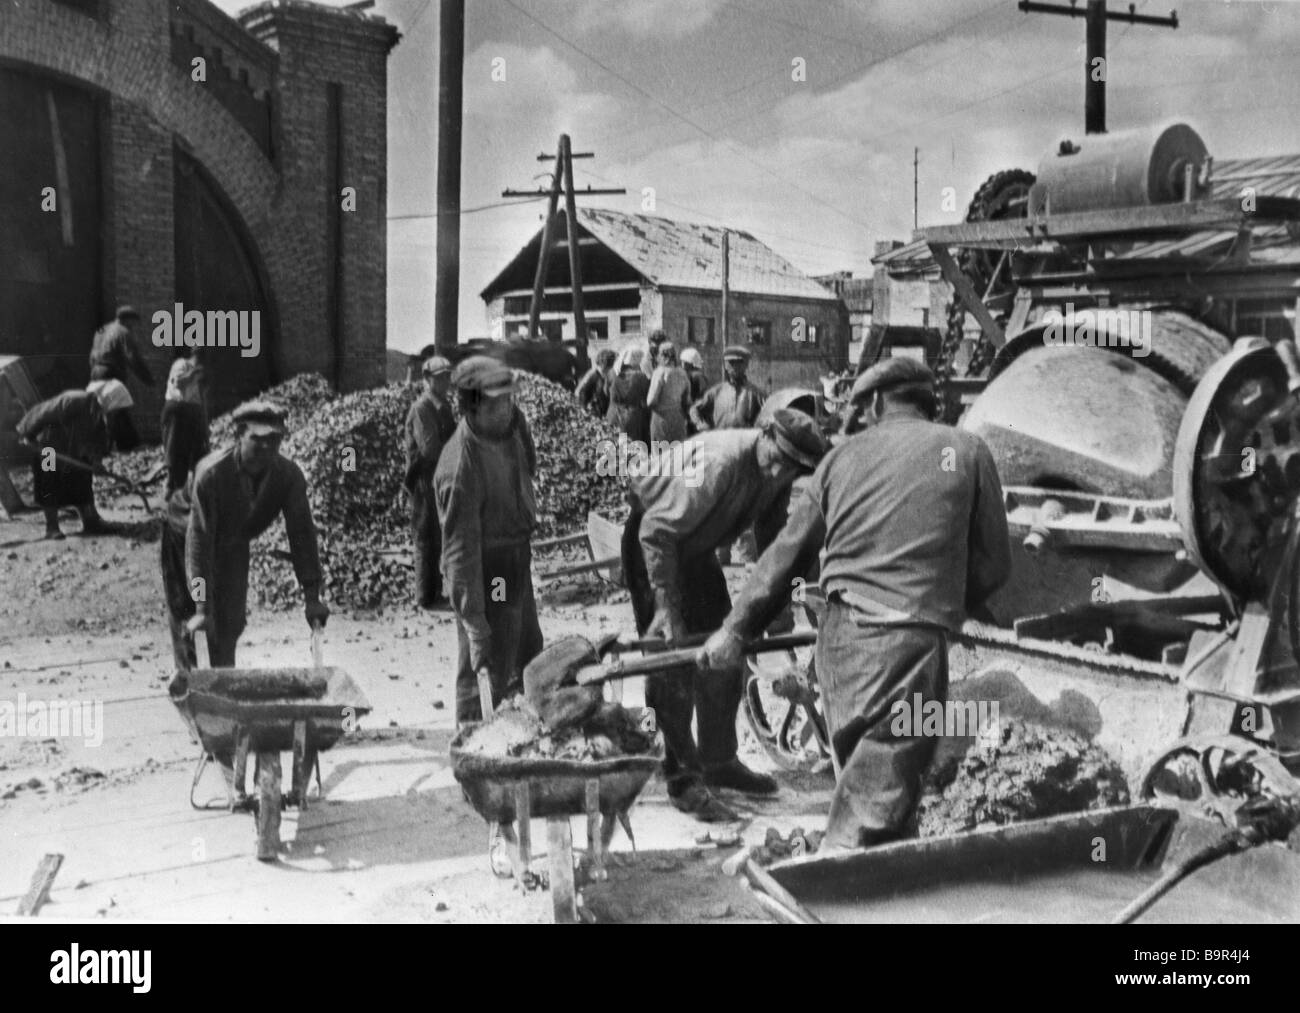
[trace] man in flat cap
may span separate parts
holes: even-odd
[[[764,429],[731,429],[703,434],[688,442],[683,474],[656,474],[632,480],[632,511],[622,535],[622,561],[639,633],[675,640],[717,628],[731,607],[727,584],[714,550],[753,526],[760,548],[770,543],[786,520],[790,486],[800,474],[813,471],[826,448],[817,426],[803,413],[781,409]],[[739,655],[719,673],[671,673],[647,679],[646,702],[655,712],[667,746],[664,767],[672,804],[706,822],[730,821],[737,815],[709,790],[718,787],[762,795],[777,791],[774,779],[748,769],[737,756],[736,718],[744,687]],[[698,723],[698,744],[691,729],[693,715]]]
[[[912,708],[915,700],[947,702],[947,637],[1009,577],[1010,551],[1001,487],[990,451],[976,435],[937,423],[933,374],[922,362],[893,357],[869,369],[856,382],[845,410],[847,432],[858,433],[828,453],[795,504],[790,522],[761,558],[726,621],[700,652],[705,667],[733,666],[744,641],[764,629],[791,597],[792,583],[821,552],[821,584],[829,604],[819,628],[815,662],[834,749],[842,768],[832,800],[824,849],[852,849],[888,841],[906,834],[937,744],[935,737],[894,734],[896,702]]]
[[[322,577],[316,531],[308,500],[306,479],[298,465],[279,454],[286,430],[284,410],[269,402],[253,401],[240,406],[233,414],[236,438],[234,446],[208,454],[196,465],[192,481],[191,504],[186,541],[186,569],[196,613],[187,626],[192,633],[205,629],[211,667],[234,667],[237,641],[245,626],[251,542],[268,529],[278,515],[284,519],[294,570],[304,595],[306,620],[311,627],[323,626],[330,612],[320,598]]]
[[[728,346],[724,352],[724,380],[713,386],[691,407],[690,416],[696,430],[701,432],[713,429],[748,428],[754,425],[765,399],[765,393],[747,380],[747,371],[750,358],[750,351],[742,346]]]
[[[94,334],[89,359],[91,381],[115,380],[125,384],[129,373],[134,373],[141,382],[150,387],[154,384],[153,376],[133,337],[132,328],[139,322],[140,316],[133,306],[123,305],[117,308],[114,319],[101,326]],[[130,450],[139,444],[139,440],[128,409],[117,411],[109,421],[111,438],[120,451]]]
[[[411,499],[416,598],[421,608],[434,609],[442,595],[441,575],[441,536],[433,490],[433,475],[441,453],[455,430],[456,422],[449,399],[452,366],[446,358],[436,354],[425,361],[422,368],[425,389],[409,409],[405,422],[406,469],[404,483]]]
[[[513,400],[514,377],[509,367],[487,356],[471,356],[460,363],[451,376],[463,417],[442,452],[434,472],[433,487],[442,534],[442,576],[456,616],[459,652],[456,686],[457,725],[483,718],[479,692],[479,674],[488,675],[494,707],[507,697],[522,690],[522,669],[543,647],[532,583],[530,540],[536,517],[533,483],[536,470],[536,450],[525,419]]]

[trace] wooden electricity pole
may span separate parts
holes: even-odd
[[[435,347],[443,356],[454,350],[458,343],[461,157],[465,0],[440,0],[437,184],[437,230],[435,281]]]
[[[730,288],[729,284],[730,264],[730,250],[729,229],[724,229],[722,241],[721,313],[721,325],[722,335],[720,345],[724,352],[729,340],[729,316]]]
[[[579,237],[576,210],[576,196],[621,195],[627,192],[622,188],[594,189],[590,186],[579,192],[574,181],[573,159],[595,157],[591,152],[572,153],[569,134],[561,134],[555,155],[538,154],[538,161],[556,161],[549,189],[530,191],[508,189],[502,192],[503,198],[544,196],[549,200],[543,228],[529,312],[529,339],[537,339],[545,293],[545,283],[550,255],[555,242],[555,224],[560,196],[564,196],[571,295],[580,363],[587,360],[587,332],[582,286]]]
[[[1085,129],[1088,134],[1106,133],[1105,85],[1108,72],[1106,61],[1106,24],[1110,20],[1177,29],[1178,21],[1176,11],[1165,17],[1136,14],[1135,4],[1130,3],[1126,13],[1107,11],[1105,0],[1086,0],[1086,8],[1082,11],[1073,0],[1069,7],[1026,0],[1020,0],[1019,9],[1024,12],[1084,17],[1086,22],[1085,85]]]

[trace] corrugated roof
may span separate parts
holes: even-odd
[[[604,209],[578,208],[579,222],[595,237],[657,287],[722,290],[722,235],[730,231],[730,289],[739,293],[834,301],[834,294],[804,274],[750,234],[742,231]]]

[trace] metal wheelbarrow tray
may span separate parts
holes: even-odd
[[[194,780],[196,786],[208,756],[233,758],[233,778],[227,782],[231,810],[246,809],[256,812],[258,824],[258,858],[273,861],[278,852],[281,802],[307,808],[309,777],[320,753],[336,744],[371,708],[361,689],[346,672],[333,666],[313,669],[198,669],[190,671],[172,688],[171,700],[201,745],[202,753]],[[251,692],[243,695],[230,687],[233,682],[306,675],[324,681],[324,692],[317,696],[265,696]],[[293,752],[292,788],[287,800],[282,797],[280,752]],[[257,791],[255,800],[242,795],[248,754],[255,756]]]
[[[1135,805],[1034,820],[939,837],[903,841],[856,852],[789,860],[769,867],[769,874],[823,922],[1000,923],[1106,923],[1174,863],[1221,835],[1224,827],[1215,822],[1159,806]],[[1268,844],[1222,859],[1195,872],[1160,900],[1140,919],[1144,922],[1185,923],[1300,922],[1300,855],[1278,844]]]
[[[620,823],[636,847],[628,813],[641,791],[662,762],[664,749],[661,735],[656,735],[650,751],[595,760],[577,760],[491,755],[464,751],[463,745],[478,723],[466,725],[450,745],[453,773],[471,806],[490,823],[489,864],[497,877],[513,877],[525,885],[532,882],[530,817],[546,817],[552,900],[557,924],[577,921],[576,897],[570,816],[587,815],[587,871],[592,880],[605,879],[604,856]],[[508,855],[497,853],[508,844]]]

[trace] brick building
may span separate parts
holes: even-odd
[[[187,312],[260,311],[260,355],[245,358],[236,347],[210,352],[216,412],[293,373],[317,369],[348,390],[384,380],[386,308],[386,135],[387,57],[400,35],[389,23],[364,13],[293,0],[258,4],[232,18],[203,0],[11,0],[0,18],[0,119],[9,134],[0,156],[0,354],[22,355],[43,394],[86,383],[90,336],[120,302],[131,302],[143,315],[137,337],[155,373],[164,375],[174,351],[151,345],[153,313],[181,303]],[[133,385],[141,428],[153,429],[163,393],[161,379],[153,391]]]
[[[842,302],[835,294],[813,281],[747,232],[602,209],[577,209],[581,272],[591,352],[645,341],[650,332],[661,328],[680,349],[693,346],[701,351],[710,378],[721,378],[721,351],[726,344],[747,344],[754,352],[749,376],[769,390],[791,385],[816,386],[822,373],[843,368],[847,360],[848,319]],[[541,238],[540,230],[482,292],[492,337],[507,338],[527,332],[528,313]],[[567,244],[562,238],[549,259],[540,328],[549,338],[574,338]],[[729,231],[729,296],[727,334],[722,333],[722,236]],[[562,214],[557,234],[565,236]]]

